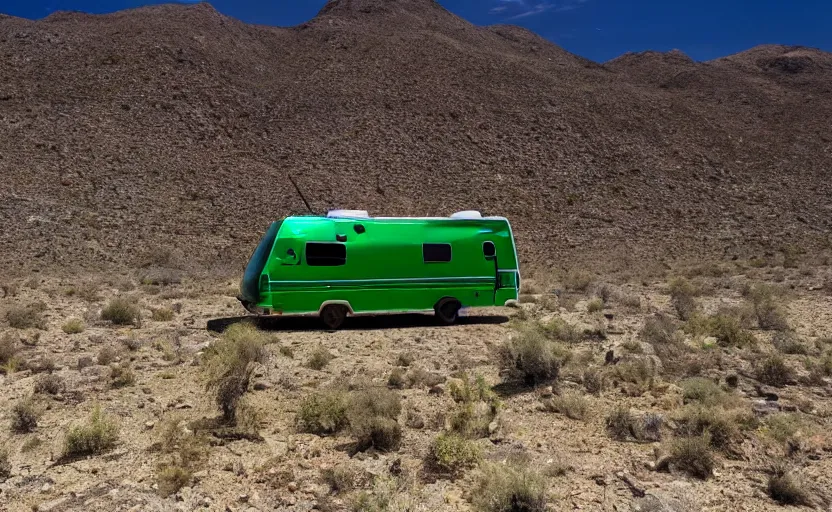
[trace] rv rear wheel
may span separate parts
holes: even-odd
[[[347,315],[348,311],[344,305],[332,304],[324,307],[320,314],[322,320],[326,327],[332,330],[338,329],[343,323]]]
[[[435,313],[440,322],[445,325],[450,325],[455,323],[458,317],[458,313],[462,305],[455,299],[444,299],[438,303],[435,308]]]

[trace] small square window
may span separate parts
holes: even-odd
[[[311,242],[306,244],[306,261],[309,266],[340,266],[345,264],[346,260],[346,246],[341,243],[313,243]]]
[[[450,262],[452,253],[450,244],[423,244],[423,258],[425,263],[439,263]]]

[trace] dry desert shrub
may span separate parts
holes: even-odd
[[[131,386],[135,383],[136,378],[135,373],[127,362],[122,364],[112,365],[110,368],[110,384],[112,388],[121,388]]]
[[[813,507],[813,502],[812,493],[807,483],[793,471],[788,469],[784,464],[778,463],[772,468],[767,485],[767,490],[770,497],[782,505],[791,505]]]
[[[206,439],[182,428],[178,418],[168,418],[161,425],[161,433],[160,448],[165,460],[158,465],[156,474],[159,494],[163,496],[168,496],[178,491],[190,481],[194,473],[202,468],[208,460],[209,445]]]
[[[617,407],[605,418],[605,425],[608,435],[612,438],[621,441],[625,441],[632,440],[642,442],[653,442],[661,439],[661,433],[664,420],[662,416],[652,413],[648,413],[640,415],[634,414],[628,409],[624,407]]]
[[[579,420],[585,420],[588,416],[591,405],[587,398],[577,391],[565,391],[565,392],[550,399],[544,400],[543,405],[546,410],[563,414],[572,419]]]
[[[11,477],[11,466],[9,452],[8,448],[4,447],[0,449],[0,483]]]
[[[698,293],[694,285],[684,278],[676,278],[669,283],[669,290],[671,297],[671,301],[680,319],[686,321],[692,317],[698,310],[699,306],[695,298]]]
[[[693,477],[704,480],[708,478],[712,475],[716,462],[714,455],[710,448],[711,442],[709,434],[706,433],[700,436],[678,438],[673,440],[670,446],[670,455],[667,461],[670,467],[684,472]]]
[[[315,392],[307,396],[301,403],[295,421],[299,431],[320,435],[333,434],[343,429],[348,425],[347,416],[347,411],[349,404],[349,396],[347,391],[339,388],[333,388]]]
[[[11,428],[13,432],[20,433],[28,433],[33,431],[37,426],[39,417],[39,413],[34,402],[30,397],[17,402],[12,409],[12,415]]]
[[[248,389],[255,363],[265,363],[268,357],[265,345],[269,338],[249,323],[238,323],[228,328],[220,339],[212,343],[206,350],[204,356],[204,372],[207,377],[206,387],[216,393],[215,400],[223,415],[224,420],[230,424],[235,424],[237,408],[240,400]]]
[[[523,326],[512,338],[501,346],[498,352],[500,368],[508,372],[510,377],[519,378],[529,385],[553,382],[557,380],[562,366],[566,364],[571,358],[571,352],[568,347],[549,338],[544,331],[536,326]]]
[[[64,449],[63,453],[64,457],[73,457],[100,454],[114,447],[118,440],[119,428],[116,422],[101,412],[100,407],[95,407],[87,423],[70,428],[65,436]]]
[[[166,322],[173,320],[174,316],[174,311],[169,308],[160,308],[152,310],[151,317],[153,321]]]
[[[101,312],[101,319],[110,322],[115,325],[134,325],[139,327],[141,323],[141,313],[138,304],[133,300],[123,297],[116,297],[111,300]]]
[[[763,284],[747,285],[741,292],[751,304],[759,326],[763,330],[786,330],[789,328],[783,303],[784,299],[783,292],[779,289],[769,285]]]
[[[542,475],[530,469],[526,464],[516,463],[506,464],[489,464],[484,467],[482,474],[472,494],[472,502],[474,509],[480,512],[543,512],[546,508],[546,480]]]
[[[458,477],[466,470],[474,467],[480,462],[482,455],[479,446],[472,441],[455,433],[442,432],[432,441],[425,459],[425,468],[432,473],[442,477],[447,477],[453,479]]]
[[[313,351],[308,360],[306,365],[311,369],[320,371],[330,363],[335,357],[332,353],[330,353],[323,345],[318,345]]]
[[[794,380],[794,372],[792,369],[780,355],[775,354],[764,358],[755,365],[755,377],[761,382],[765,384],[777,387],[782,387]]]
[[[64,392],[67,387],[63,378],[54,374],[46,374],[40,376],[37,380],[34,387],[35,393],[42,394],[58,395]]]
[[[459,379],[451,380],[448,385],[449,393],[456,403],[456,408],[448,417],[447,426],[451,431],[466,437],[473,438],[488,437],[491,426],[500,411],[501,405],[499,398],[485,381],[483,375],[477,375],[473,378],[464,373]]]
[[[42,330],[46,329],[46,324],[43,315],[46,308],[45,304],[40,302],[22,306],[12,306],[6,312],[5,317],[11,328],[22,329],[27,329],[34,328]]]
[[[397,420],[401,410],[400,398],[398,394],[386,388],[375,387],[352,392],[346,417],[350,432],[356,439],[358,444],[357,449],[363,451],[372,447],[382,451],[390,451],[398,449],[401,442],[401,429]]]
[[[113,362],[119,357],[119,351],[115,348],[111,346],[106,346],[101,348],[97,357],[97,364],[105,366],[109,365]]]
[[[85,329],[85,325],[82,319],[74,318],[69,320],[63,324],[62,329],[66,334],[75,334],[82,333]]]

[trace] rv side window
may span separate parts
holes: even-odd
[[[346,260],[346,245],[339,243],[313,243],[311,242],[306,244],[306,261],[309,266],[340,266],[345,264]]]
[[[452,253],[450,244],[423,244],[423,258],[425,263],[437,263],[450,262]]]

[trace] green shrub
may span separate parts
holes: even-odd
[[[741,430],[740,419],[736,413],[730,411],[726,411],[719,407],[689,406],[681,411],[677,419],[678,425],[677,433],[688,437],[709,434],[708,438],[711,446],[717,449],[725,451],[741,440]]]
[[[28,433],[33,431],[37,427],[39,414],[33,401],[30,397],[16,403],[12,409],[12,418],[11,427],[12,431],[19,433]]]
[[[65,457],[70,457],[100,454],[114,447],[118,440],[119,428],[115,422],[103,414],[97,406],[93,411],[87,424],[70,428],[66,435],[63,453]]]
[[[11,328],[22,329],[36,328],[42,330],[46,329],[46,324],[42,315],[45,309],[45,305],[41,303],[35,303],[25,306],[14,306],[8,309],[6,313],[6,318]]]
[[[755,375],[758,380],[765,384],[777,387],[783,387],[794,379],[794,374],[792,370],[781,356],[777,355],[771,355],[759,362],[755,369]]]
[[[548,338],[555,341],[561,341],[567,343],[575,343],[581,341],[584,337],[577,327],[567,322],[559,317],[554,317],[548,322],[542,325],[534,322],[530,325],[525,327],[525,330],[535,330],[540,331]]]
[[[101,312],[101,319],[112,323],[116,325],[134,325],[139,326],[141,322],[141,314],[139,306],[132,300],[122,297],[116,297],[111,300]]]
[[[722,312],[710,317],[706,317],[699,315],[692,316],[684,326],[685,332],[695,336],[713,336],[721,346],[728,346],[744,347],[756,344],[756,339],[752,333],[743,328],[739,319],[735,316]]]
[[[85,326],[84,322],[80,319],[75,318],[68,321],[62,326],[62,330],[67,334],[77,334],[82,332],[85,330]]]
[[[679,384],[683,391],[683,396],[686,401],[695,401],[708,406],[713,406],[725,404],[727,394],[713,379],[698,377],[682,380]]]
[[[211,344],[206,350],[204,356],[204,372],[207,377],[206,388],[216,393],[215,401],[222,412],[224,419],[230,424],[235,424],[237,407],[241,399],[248,389],[255,363],[263,363],[269,358],[265,345],[268,340],[266,336],[249,323],[238,323],[228,328],[220,339]]]
[[[788,324],[784,310],[780,302],[781,298],[781,294],[778,290],[771,286],[763,284],[759,284],[753,286],[749,285],[743,291],[743,295],[746,296],[751,303],[760,328],[768,330],[784,330],[788,329]]]
[[[478,445],[463,437],[453,433],[441,433],[431,444],[425,462],[426,467],[431,471],[440,475],[455,478],[467,469],[475,467],[481,459],[481,451]]]
[[[496,464],[489,464],[484,468],[483,473],[472,494],[474,509],[480,512],[544,512],[546,508],[546,482],[542,475],[532,471],[527,467],[517,464],[500,465]]]
[[[477,438],[489,436],[489,427],[496,417],[501,406],[499,399],[480,374],[472,379],[465,373],[460,378],[449,382],[448,391],[451,396],[458,404],[455,410],[449,415],[449,426],[452,431],[466,437]]]
[[[800,415],[793,413],[779,413],[768,416],[765,421],[765,431],[767,435],[779,442],[786,445],[794,445],[798,444],[801,436],[811,435],[812,431],[811,427],[804,421]]]
[[[715,464],[715,459],[713,454],[710,449],[711,441],[707,433],[703,435],[695,437],[683,437],[674,440],[671,446],[669,462],[672,467],[685,472],[691,476],[704,480],[708,478],[712,475]]]
[[[296,425],[299,431],[321,435],[337,433],[348,425],[347,412],[349,404],[349,397],[345,391],[338,389],[330,389],[317,392],[307,396],[301,403],[296,416]]]

